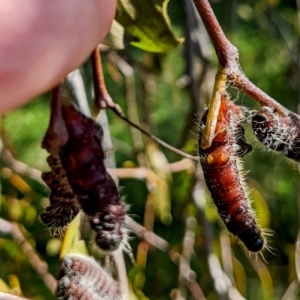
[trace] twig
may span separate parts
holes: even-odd
[[[1,155],[3,159],[13,171],[23,176],[27,176],[38,182],[43,185],[46,185],[44,181],[40,178],[42,173],[41,171],[31,167],[16,159],[14,157],[10,151],[4,148],[1,154]]]
[[[293,280],[284,294],[281,300],[287,300],[296,299],[297,293],[299,287],[299,283],[297,279]]]
[[[76,70],[72,72],[68,75],[66,79],[68,83],[75,101],[76,102],[78,106],[80,111],[89,117],[91,116],[86,93],[83,79],[81,73],[80,69],[76,69]]]
[[[126,221],[127,225],[131,231],[141,238],[142,238],[150,244],[155,247],[163,251],[167,251],[169,248],[169,243],[151,231],[148,231],[146,228],[139,224],[131,218],[127,216]]]
[[[117,177],[120,179],[125,179],[129,178],[138,179],[140,180],[145,179],[151,181],[156,181],[160,179],[152,170],[144,167],[139,167],[141,168],[122,168],[110,169],[108,170],[112,175]],[[185,170],[191,172],[194,170],[194,166],[191,161],[192,160],[187,159],[183,159],[183,160],[176,162],[168,164],[162,165],[161,168],[162,172],[169,173],[173,173],[180,172]]]
[[[29,300],[29,299],[21,297],[19,297],[15,295],[5,293],[1,292],[0,293],[0,300]]]
[[[124,114],[121,109],[119,105],[116,104],[112,101],[107,101],[104,105],[99,108],[107,108],[111,110],[123,120],[133,127],[137,129],[143,133],[145,135],[160,145],[181,156],[184,157],[188,158],[194,161],[198,162],[198,157],[193,156],[186,153],[170,145],[143,129],[138,125],[129,120]],[[97,74],[98,74],[103,71],[99,71],[100,68],[102,68],[101,61],[102,60],[98,60],[93,62],[95,63],[94,69],[97,70]],[[97,85],[98,85],[97,89],[101,89],[104,85],[105,87],[105,82],[103,81],[103,77],[99,76],[101,77],[98,77]],[[103,105],[103,102],[100,103],[97,103],[98,106],[100,104]]]
[[[234,286],[235,286],[235,281],[233,271],[232,252],[228,231],[223,231],[220,235],[221,254],[222,256],[222,263],[224,271],[228,277],[231,281]]]
[[[180,272],[179,277],[179,285],[177,299],[186,299],[186,292],[184,286],[188,286],[193,295],[195,299],[199,299],[203,300],[205,297],[200,287],[196,281],[196,276],[195,272],[191,270],[190,266],[190,262],[193,252],[193,248],[195,240],[195,230],[197,222],[194,217],[188,217],[186,220],[186,228],[185,235],[183,241],[183,248],[181,256],[180,254],[179,267]]]
[[[116,262],[118,271],[118,275],[120,283],[122,294],[125,300],[129,298],[129,288],[128,284],[126,268],[123,254],[122,249],[119,248],[118,250],[113,253],[114,258]]]
[[[263,299],[273,299],[274,297],[274,288],[271,275],[268,269],[261,259],[259,257],[255,256],[249,256],[249,254],[247,250],[245,250],[245,255],[252,266],[257,273],[260,279],[262,286],[263,295],[262,296]]]
[[[13,222],[9,222],[1,218],[0,219],[0,234],[2,234],[10,236],[18,243],[21,248],[23,252],[27,257],[29,262],[33,268],[51,292],[54,294],[56,290],[56,284],[57,286],[56,280],[51,274],[47,272],[49,266],[45,262],[41,260],[37,253],[26,239],[23,234],[19,227],[19,225]]]

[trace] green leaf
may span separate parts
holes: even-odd
[[[171,26],[169,18],[167,14],[167,4],[169,0],[118,0],[116,19],[125,29],[125,31],[132,35],[136,40],[131,42],[132,45],[147,51],[160,53],[167,52],[171,50],[183,42],[183,39],[177,39],[174,35]]]
[[[109,32],[105,38],[103,42],[103,44],[104,44],[116,50],[120,50],[125,48],[124,43],[124,27],[121,25],[115,20],[113,20],[113,22]]]

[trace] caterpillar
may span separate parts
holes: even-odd
[[[47,207],[45,212],[40,215],[41,221],[48,226],[52,235],[57,235],[62,236],[67,226],[76,216],[80,212],[80,207],[78,203],[76,194],[73,191],[68,181],[67,176],[62,166],[60,156],[60,152],[64,143],[65,143],[68,138],[68,134],[65,127],[60,107],[60,92],[58,87],[53,90],[51,105],[51,112],[50,123],[42,143],[42,148],[46,149],[50,154],[47,159],[47,161],[52,171],[42,173],[42,178],[49,187],[51,191],[50,196],[50,206]]]
[[[103,269],[98,264],[92,257],[72,254],[64,257],[61,262],[57,293],[57,299],[62,300],[71,298],[80,300],[87,299],[112,299],[119,300],[123,299],[119,283],[117,282]]]
[[[265,244],[261,231],[256,222],[254,214],[251,209],[246,187],[240,169],[240,158],[252,150],[251,145],[247,144],[244,135],[244,129],[241,123],[243,116],[243,108],[235,105],[226,97],[228,96],[221,94],[221,106],[217,120],[217,124],[214,138],[211,147],[207,149],[201,149],[201,140],[206,121],[207,111],[202,118],[200,125],[199,144],[199,150],[200,162],[203,170],[206,183],[218,212],[228,231],[239,238],[250,252],[258,252],[262,250]]]
[[[300,119],[296,115],[292,113],[287,110],[273,108],[265,106],[266,107],[262,107],[261,111],[256,113],[252,117],[252,129],[255,136],[261,143],[270,149],[274,150],[291,159],[295,161],[300,162]]]
[[[62,112],[69,138],[67,142],[63,147],[60,155],[64,169],[66,173],[71,186],[78,198],[78,202],[83,210],[89,217],[91,227],[96,232],[95,241],[99,248],[105,251],[113,251],[120,247],[120,243],[125,242],[126,230],[125,226],[126,206],[122,201],[117,187],[114,181],[104,166],[104,154],[101,143],[103,135],[102,128],[95,122],[78,111],[72,105],[62,105]]]

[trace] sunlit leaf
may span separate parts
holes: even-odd
[[[3,292],[8,293],[10,290],[9,286],[0,278],[0,292]]]
[[[183,42],[183,39],[177,39],[172,32],[170,21],[167,14],[167,6],[168,0],[118,0],[116,19],[125,29],[125,31],[132,35],[136,39],[131,42],[132,45],[147,51],[156,52],[166,52],[171,50]]]

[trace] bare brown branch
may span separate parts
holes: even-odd
[[[33,268],[51,292],[54,294],[56,290],[56,284],[57,286],[56,280],[48,271],[48,266],[45,262],[41,260],[39,256],[25,237],[22,232],[18,224],[13,222],[9,222],[5,220],[0,218],[0,233],[12,237],[20,247],[22,251],[27,257],[29,262]]]
[[[138,236],[142,238],[150,244],[155,247],[163,251],[164,251],[168,250],[169,246],[168,242],[161,238],[151,231],[146,230],[146,228],[139,224],[131,218],[127,216],[126,221],[127,225],[132,232],[133,232]]]

